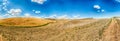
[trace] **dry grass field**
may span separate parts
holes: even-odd
[[[0,20],[0,25],[7,26],[34,26],[46,24],[52,22],[51,20],[40,19],[36,18],[23,18],[17,17],[19,18],[9,18]]]
[[[120,20],[116,18],[106,19],[44,19],[28,18],[7,18],[9,19],[4,19],[0,20],[0,41],[120,41]]]

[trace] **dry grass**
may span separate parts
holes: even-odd
[[[48,25],[43,25],[45,26],[39,27],[39,26],[35,28],[19,28],[4,26],[0,26],[0,34],[2,34],[2,35],[6,40],[7,41],[100,41],[100,40],[102,41],[103,37],[104,39],[103,35],[104,31],[109,28],[109,27],[112,22],[112,20],[110,19],[84,19],[68,20],[64,20],[66,19],[62,20],[62,19],[58,20],[54,19],[54,20],[52,19],[53,20],[51,21],[57,21]],[[36,21],[37,23],[36,19],[34,19],[34,21]],[[117,19],[118,23],[120,23],[119,20],[118,21]],[[40,19],[41,20],[37,19],[38,21],[42,20]],[[51,19],[48,19],[46,20],[51,20]],[[40,23],[39,21],[38,25]],[[28,23],[27,23],[25,24],[30,24]],[[18,18],[17,20],[19,20]],[[33,19],[31,20],[33,21]],[[23,24],[22,22],[21,24]]]
[[[42,19],[34,18],[6,18],[8,19],[4,19],[0,21],[0,25],[7,26],[34,26],[46,24],[54,21]]]

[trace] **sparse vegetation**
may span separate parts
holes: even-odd
[[[0,36],[2,33],[2,37],[4,37],[4,39],[2,40],[7,41],[104,41],[107,39],[105,38],[104,37],[105,32],[109,31],[105,29],[108,29],[111,23],[112,24],[113,24],[113,20],[116,21],[117,21],[118,24],[116,25],[120,25],[119,22],[120,24],[120,20],[116,19],[112,18],[114,19],[80,19],[71,20],[65,19],[67,20],[63,19],[65,20],[60,19],[62,20],[54,20],[56,19],[52,20],[53,21],[57,21],[55,22],[50,22],[52,21],[49,19],[47,19],[47,24],[46,21],[45,22],[44,20],[45,24],[44,23],[41,25],[37,25],[33,23],[31,24],[36,26],[24,26],[22,25],[22,26],[18,24],[20,26],[16,26],[16,24],[12,24],[12,26],[7,26],[5,25],[9,25],[9,21],[7,21],[8,24],[4,25],[5,26],[1,25],[0,28]],[[26,20],[26,21],[25,23],[29,21],[32,21],[30,20]],[[41,24],[39,21],[35,21],[38,22]],[[3,20],[7,20],[9,19],[5,19]],[[24,21],[26,19],[25,17]],[[118,26],[117,29],[119,29]],[[119,38],[120,37],[116,38],[119,39]],[[19,20],[18,18],[17,20]],[[22,24],[24,23],[20,23]],[[110,34],[109,32],[108,34]]]

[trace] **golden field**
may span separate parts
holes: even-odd
[[[16,18],[9,18],[0,20],[0,25],[5,26],[36,26],[46,24],[54,21],[42,19],[34,18],[26,18],[18,17]]]
[[[116,18],[104,19],[92,19],[94,18],[86,19],[88,18],[84,19],[46,19],[30,18],[8,18],[6,19],[1,19],[0,22],[0,41],[120,41],[120,20]]]

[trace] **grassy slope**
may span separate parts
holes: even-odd
[[[6,19],[0,20],[0,25],[5,26],[37,26],[47,24],[54,21],[42,19],[34,18],[8,18]]]
[[[6,27],[2,27],[1,25],[0,30],[0,35],[1,33],[3,37],[7,39],[5,40],[12,41],[99,41],[103,38],[102,36],[104,32],[104,29],[108,29],[107,28],[111,22],[111,19],[96,19],[98,20],[94,19],[85,19],[83,20],[63,20],[65,21],[61,20],[57,20],[57,22],[44,26],[36,28],[13,28],[9,27],[11,28]]]

